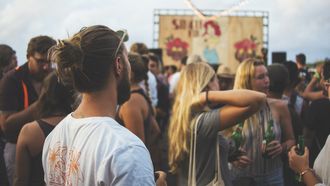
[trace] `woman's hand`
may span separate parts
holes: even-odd
[[[272,158],[272,159],[278,156],[282,153],[282,149],[283,150],[281,145],[279,141],[278,140],[274,140],[272,141],[268,144],[267,145],[266,149],[265,149],[268,156]]]
[[[232,162],[232,164],[236,167],[241,169],[245,168],[250,165],[252,161],[247,156],[243,155],[243,156],[238,157],[238,160]]]
[[[296,146],[295,146],[289,151],[288,155],[289,159],[289,165],[291,169],[297,173],[300,173],[305,170],[309,168],[309,151],[307,147],[305,147],[305,150],[303,155],[301,156],[296,153]]]

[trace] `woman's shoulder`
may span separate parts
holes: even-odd
[[[148,110],[148,104],[146,100],[143,96],[143,95],[137,93],[133,93],[132,95],[131,93],[130,99],[124,103],[121,107],[119,112],[122,114],[124,114],[126,112],[138,112],[136,111],[143,113],[143,115],[147,115],[146,114]]]
[[[37,122],[38,121],[34,121],[30,122],[24,125],[21,130],[20,135],[23,136],[21,135],[28,137],[32,137],[39,133],[40,132],[40,128]]]
[[[22,145],[28,148],[31,154],[32,155],[34,156],[39,149],[40,151],[40,147],[42,147],[43,135],[42,131],[37,122],[38,121],[33,121],[23,126],[19,135],[19,139],[18,143],[20,143],[20,147]]]
[[[146,102],[145,98],[140,94],[136,93],[132,93],[130,96],[129,100],[124,103],[123,106],[124,107],[131,107],[133,106],[134,108],[143,107]]]
[[[280,109],[287,108],[288,104],[287,101],[281,99],[267,98],[267,100],[268,104],[272,107],[274,107],[278,109]]]

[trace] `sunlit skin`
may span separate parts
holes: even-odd
[[[252,88],[253,90],[265,93],[267,93],[269,89],[269,82],[270,84],[267,68],[263,65],[259,65],[255,67],[255,71],[254,78],[253,77],[251,84],[252,82]]]

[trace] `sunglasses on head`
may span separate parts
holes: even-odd
[[[120,48],[123,43],[124,42],[128,41],[129,37],[127,31],[128,30],[123,29],[121,30],[116,31],[116,35],[120,38],[120,40],[114,54],[114,56],[117,56],[117,54]]]

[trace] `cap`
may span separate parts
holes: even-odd
[[[234,78],[235,75],[231,72],[231,70],[228,66],[224,65],[220,65],[217,70],[217,74],[219,77],[228,78]]]

